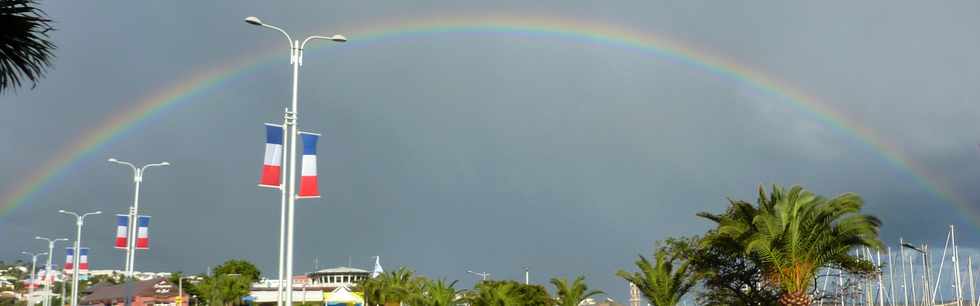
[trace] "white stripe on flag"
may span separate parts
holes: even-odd
[[[121,238],[127,237],[126,228],[125,226],[118,226],[117,228],[117,232],[116,237]]]
[[[281,166],[282,152],[282,145],[276,144],[266,143],[265,150],[264,161],[264,165],[275,166]]]
[[[148,228],[146,227],[139,227],[138,230],[137,237],[140,238],[144,238],[148,237],[147,232],[148,234]]]
[[[301,176],[317,176],[316,159],[316,155],[302,155],[302,163]]]

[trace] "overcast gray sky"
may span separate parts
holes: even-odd
[[[528,265],[537,284],[553,276],[586,275],[591,284],[625,301],[626,284],[612,274],[619,269],[632,269],[636,254],[649,253],[655,240],[703,232],[710,224],[693,216],[697,211],[723,211],[726,197],[752,200],[758,184],[800,184],[826,196],[854,191],[866,198],[868,211],[884,219],[883,236],[894,247],[899,237],[941,246],[948,224],[956,224],[963,247],[978,247],[977,216],[932,193],[907,169],[895,166],[859,138],[746,83],[649,52],[558,35],[477,31],[402,35],[389,38],[316,48],[306,55],[300,85],[301,129],[321,132],[319,163],[322,198],[297,202],[297,273],[310,271],[316,257],[322,267],[348,264],[367,268],[376,254],[388,269],[405,264],[428,276],[458,279],[467,287],[476,279],[465,270],[487,271],[499,279],[519,279]],[[289,98],[290,74],[285,43],[279,34],[246,25],[241,18],[254,14],[299,36],[334,31],[357,31],[375,24],[455,16],[528,16],[529,20],[556,18],[620,27],[638,33],[659,33],[750,67],[811,95],[879,135],[978,210],[980,165],[978,124],[980,89],[980,4],[975,1],[920,2],[916,1],[727,2],[709,1],[559,1],[447,1],[251,2],[241,1],[105,2],[45,1],[42,6],[56,22],[57,58],[49,75],[35,88],[0,95],[1,191],[19,183],[75,140],[146,97],[234,59],[280,48],[282,57],[202,91],[125,131],[69,166],[39,193],[0,218],[0,259],[43,248],[32,236],[72,236],[75,225],[57,209],[103,210],[107,215],[88,220],[84,233],[93,268],[120,268],[123,254],[111,248],[114,213],[123,213],[132,200],[131,172],[104,160],[110,156],[141,163],[169,160],[174,166],[149,170],[143,185],[141,212],[153,216],[150,251],[137,255],[138,270],[200,272],[231,257],[255,261],[267,276],[274,275],[280,194],[256,187],[263,154],[263,122],[278,122]]]

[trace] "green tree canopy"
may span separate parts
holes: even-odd
[[[407,300],[407,304],[414,306],[455,306],[457,301],[457,295],[462,291],[455,288],[456,281],[451,282],[447,282],[443,280],[431,280],[423,278],[418,278],[417,282],[419,291],[410,294]]]
[[[639,271],[631,273],[620,270],[617,275],[634,284],[653,306],[674,306],[678,304],[683,296],[687,294],[696,283],[697,279],[689,268],[689,261],[684,258],[669,256],[668,250],[662,247],[655,252],[655,261],[652,265],[642,254],[635,263]]]
[[[733,243],[742,247],[744,253],[758,257],[764,277],[763,283],[781,289],[780,305],[809,305],[812,301],[809,291],[818,271],[822,268],[837,268],[845,271],[866,272],[875,270],[871,263],[848,255],[849,251],[856,247],[880,248],[883,244],[878,238],[881,221],[874,216],[859,214],[864,202],[857,194],[849,193],[829,199],[819,196],[798,186],[785,190],[775,185],[769,194],[760,186],[757,206],[741,201],[731,201],[730,214],[717,216],[704,214],[703,216],[718,221],[719,243]]]
[[[237,259],[229,260],[214,268],[213,273],[216,276],[236,274],[243,276],[251,282],[255,282],[259,280],[261,276],[261,273],[257,267],[249,261]]]
[[[243,305],[242,298],[249,294],[252,282],[248,278],[243,275],[227,274],[223,274],[204,278],[202,281],[195,286],[199,297],[203,300],[207,301],[209,305]]]
[[[604,292],[597,290],[589,290],[584,276],[578,276],[570,285],[566,279],[552,278],[549,282],[555,286],[556,292],[557,306],[577,306],[584,300],[593,296],[604,294]]]
[[[506,281],[481,281],[471,290],[467,292],[465,300],[474,306],[549,306],[554,304],[554,300],[543,286],[537,285],[527,285],[514,281],[508,280]]]

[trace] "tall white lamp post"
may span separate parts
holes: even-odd
[[[134,196],[134,203],[129,213],[129,232],[127,238],[126,274],[127,279],[133,277],[135,254],[136,226],[136,219],[138,215],[140,183],[146,170],[151,167],[166,166],[171,164],[165,161],[160,163],[148,164],[141,167],[137,167],[133,164],[128,162],[118,160],[114,158],[111,158],[107,160],[110,162],[129,166],[133,170],[135,187]]]
[[[36,253],[38,254],[27,252],[21,252],[22,254],[32,256],[31,278],[31,282],[29,288],[28,301],[30,301],[33,296],[34,287],[36,283],[36,278],[35,274],[37,257],[49,254],[46,252]]]
[[[44,237],[36,236],[35,239],[40,240],[44,240],[48,242],[48,248],[49,248],[47,261],[45,273],[45,278],[51,278],[51,273],[52,256],[55,242],[56,243],[59,241],[69,241],[65,238],[52,239]],[[50,298],[52,290],[51,285],[46,280],[45,282],[46,286],[49,292],[45,295],[44,302],[44,306],[50,306]]]
[[[85,217],[91,215],[96,215],[101,214],[101,211],[86,213],[80,215],[74,212],[62,210],[59,210],[59,213],[66,214],[76,217],[76,226],[77,224],[76,239],[74,245],[72,285],[72,289],[71,306],[77,306],[78,292],[79,269],[81,253],[81,231]]]
[[[286,290],[285,304],[291,306],[292,302],[293,281],[292,277],[293,267],[294,214],[295,190],[295,170],[298,115],[298,90],[299,68],[302,64],[303,52],[306,43],[315,39],[322,39],[337,42],[344,42],[348,41],[343,35],[321,36],[316,35],[305,38],[301,43],[298,39],[294,41],[288,33],[279,27],[263,23],[259,18],[251,16],[244,19],[246,23],[276,30],[283,34],[287,38],[290,48],[290,62],[293,66],[292,99],[291,107],[286,114],[286,125],[288,126],[289,142],[288,151],[284,153],[289,156],[287,179],[288,185],[281,190],[289,196],[282,197],[288,200],[288,204],[282,203],[281,212],[285,214],[285,223],[280,226],[280,242],[278,295],[277,306],[283,306],[283,282],[285,281]],[[283,232],[285,232],[285,257],[283,253]],[[285,260],[285,271],[283,266]]]

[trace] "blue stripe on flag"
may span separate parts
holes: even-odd
[[[80,256],[87,256],[88,254],[89,248],[85,247],[81,248],[80,249]]]
[[[317,141],[319,136],[315,134],[304,133],[300,133],[303,143],[303,155],[316,155],[316,147]]]
[[[266,123],[265,125],[267,134],[266,138],[266,143],[283,145],[283,127]]]
[[[138,223],[138,227],[148,227],[148,225],[150,217],[148,216],[138,216],[138,220],[137,218]]]
[[[128,226],[128,216],[126,215],[117,215],[117,226]]]
[[[66,250],[66,254],[69,258],[70,257],[74,254],[73,247],[67,247]]]

